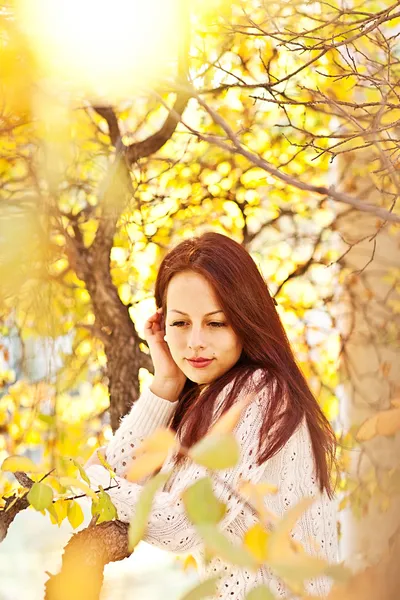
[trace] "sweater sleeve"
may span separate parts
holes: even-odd
[[[260,397],[256,397],[244,410],[241,418],[233,432],[241,448],[240,460],[235,467],[217,472],[217,476],[211,473],[205,468],[189,461],[174,469],[173,473],[163,490],[159,490],[155,495],[144,541],[166,550],[180,553],[194,550],[203,544],[196,530],[187,517],[181,496],[183,491],[197,480],[207,475],[211,477],[214,492],[217,498],[226,504],[226,512],[220,523],[221,530],[228,530],[231,523],[243,513],[243,503],[231,493],[231,488],[236,488],[240,477],[255,482],[261,481],[266,465],[257,466],[254,458],[258,448],[258,441],[262,418]],[[105,487],[115,485],[108,491],[116,508],[120,520],[127,522],[134,516],[137,502],[142,486],[117,476],[111,483],[109,473],[101,465],[92,465],[87,470],[91,483]],[[162,471],[168,470],[165,462]],[[265,388],[260,394],[267,394]]]
[[[172,402],[155,395],[149,387],[144,389],[137,401],[133,405],[131,411],[121,419],[120,425],[110,441],[107,445],[105,454],[108,463],[111,465],[118,476],[124,477],[133,460],[132,454],[145,438],[155,431],[159,427],[167,427],[178,405],[178,401]],[[149,478],[142,479],[142,484]]]

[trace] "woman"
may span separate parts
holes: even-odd
[[[315,496],[315,501],[299,520],[292,533],[310,555],[318,553],[330,562],[337,561],[336,515],[330,473],[335,450],[335,436],[296,363],[290,345],[267,287],[254,261],[242,246],[226,236],[209,231],[199,237],[183,241],[166,255],[161,264],[155,286],[156,313],[146,321],[145,332],[155,369],[154,381],[140,396],[105,449],[106,458],[115,470],[118,486],[109,491],[120,520],[128,522],[133,514],[142,485],[129,482],[124,478],[133,460],[131,454],[144,438],[161,426],[171,426],[183,445],[189,447],[203,436],[212,423],[239,398],[251,391],[256,391],[254,399],[243,411],[234,433],[241,446],[241,459],[236,467],[219,472],[213,488],[216,496],[228,506],[220,526],[235,544],[242,542],[244,534],[257,520],[255,514],[246,509],[229,490],[242,479],[256,483],[267,482],[278,486],[278,493],[264,497],[267,508],[279,516],[306,496]],[[174,470],[164,489],[155,495],[145,541],[173,552],[193,554],[204,577],[223,570],[225,574],[219,585],[219,598],[242,600],[251,589],[262,583],[266,583],[278,598],[289,594],[282,581],[265,566],[256,572],[226,564],[216,557],[202,569],[202,540],[186,516],[181,496],[184,489],[209,473],[203,468],[173,455],[163,464],[162,471]],[[93,454],[86,465],[92,483],[110,486],[110,475]],[[310,594],[322,596],[329,592],[330,579],[319,577],[309,582],[307,588]]]

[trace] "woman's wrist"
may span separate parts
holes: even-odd
[[[175,402],[178,400],[183,388],[182,384],[171,380],[167,380],[160,378],[154,377],[154,378],[150,386],[150,389],[153,394],[170,402]]]

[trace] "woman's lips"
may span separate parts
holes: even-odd
[[[188,361],[193,367],[198,368],[203,368],[208,366],[214,359],[209,359],[211,360],[203,361],[194,361],[188,360]]]

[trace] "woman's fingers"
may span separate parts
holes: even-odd
[[[145,324],[145,329],[147,333],[152,334],[156,333],[160,331],[161,331],[162,315],[162,309],[163,308],[159,309],[152,315],[148,318]]]

